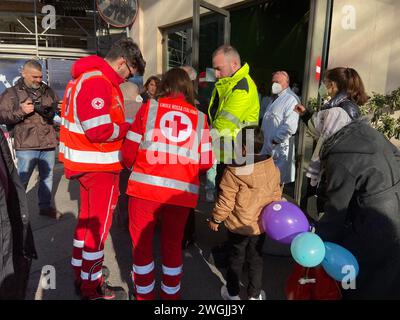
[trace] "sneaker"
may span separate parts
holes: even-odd
[[[126,292],[125,291],[122,287],[117,287],[111,286],[108,282],[104,281],[101,285],[98,286],[95,293],[89,296],[85,297],[82,298],[85,300],[127,300],[128,297]]]
[[[266,300],[266,294],[264,290],[261,290],[259,296],[257,297],[250,297],[249,300]]]
[[[80,279],[78,279],[74,281],[75,292],[77,295],[81,295],[81,292],[80,287],[82,283],[82,280]],[[102,267],[102,275],[105,281],[109,278],[110,274],[110,272],[109,268],[104,265]]]
[[[231,296],[228,291],[226,286],[225,285],[221,287],[221,297],[225,300],[241,300],[239,296],[240,295]]]
[[[215,197],[214,192],[211,191],[207,191],[206,194],[206,202],[215,202]]]
[[[48,207],[50,208],[41,208],[39,212],[39,215],[46,216],[57,220],[61,218],[63,214],[56,209],[52,207]]]

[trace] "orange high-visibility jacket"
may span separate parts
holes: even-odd
[[[70,81],[67,87],[62,106],[62,123],[60,131],[60,148],[59,159],[63,162],[66,169],[73,171],[86,172],[109,171],[114,171],[122,169],[122,165],[120,161],[120,151],[122,144],[128,125],[125,121],[124,114],[123,98],[119,89],[99,70],[90,70],[80,75],[77,79]],[[93,112],[95,116],[81,121],[78,115],[77,97],[85,83],[96,78],[106,80],[112,87],[112,91],[111,105],[108,112],[99,116]],[[101,133],[105,128],[111,126],[111,136],[104,141],[96,142],[88,138],[87,133],[89,130]],[[79,106],[81,108],[86,108],[89,115],[91,111],[99,110],[104,107],[104,100],[100,98],[94,98],[89,105]]]
[[[133,170],[128,181],[127,195],[163,203],[187,207],[195,207],[197,203],[199,190],[199,172],[208,170],[213,165],[213,156],[208,126],[206,116],[184,100],[182,96],[161,98],[159,101],[151,100],[140,109],[126,137],[122,150],[122,154],[125,165]]]

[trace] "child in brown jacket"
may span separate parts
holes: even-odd
[[[220,185],[220,193],[212,213],[212,217],[209,221],[209,228],[216,232],[223,221],[228,230],[228,241],[230,242],[229,263],[227,274],[227,285],[221,288],[221,297],[226,300],[240,300],[239,294],[240,290],[239,283],[244,263],[248,263],[248,280],[247,295],[250,300],[265,300],[265,293],[261,290],[263,266],[262,250],[265,239],[265,234],[260,221],[260,215],[263,208],[271,202],[281,200],[280,173],[270,156],[260,154],[264,140],[262,131],[258,126],[243,128],[239,134],[236,144],[241,140],[242,155],[246,160],[243,165],[235,164],[229,165],[225,170]]]

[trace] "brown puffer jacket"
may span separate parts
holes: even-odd
[[[35,112],[26,116],[19,105],[29,97],[34,101],[37,100],[41,102],[42,106],[51,106],[52,103],[58,100],[52,89],[43,83],[40,89],[36,90],[32,90],[26,87],[22,78],[13,87],[5,90],[0,97],[0,124],[4,124],[13,127],[14,147],[17,150],[44,149],[54,148],[58,145],[57,135],[52,120],[45,120],[42,116]]]
[[[260,223],[260,214],[263,207],[272,202],[281,200],[280,175],[279,169],[275,165],[272,158],[265,156],[256,160],[253,169],[251,164],[242,166],[228,166],[225,170],[220,185],[221,192],[220,193],[212,214],[214,219],[224,222],[225,226],[232,232],[244,235],[258,235],[264,232]]]

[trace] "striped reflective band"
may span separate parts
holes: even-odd
[[[119,125],[118,125],[114,123],[113,126],[114,129],[112,134],[110,138],[106,140],[108,141],[112,141],[118,138],[120,131]]]
[[[84,246],[84,241],[74,239],[73,242],[73,246],[77,248],[83,248]]]
[[[102,250],[100,251],[94,252],[90,252],[82,251],[82,258],[85,260],[89,260],[91,261],[101,259],[104,255],[104,251]]]
[[[155,127],[155,125],[158,109],[158,103],[156,100],[152,99],[150,101],[149,111],[148,111],[146,127],[146,138],[145,140],[149,141],[153,140],[151,138],[151,135]]]
[[[176,155],[184,157],[189,158],[195,161],[199,161],[199,156],[197,152],[196,151],[174,145],[164,144],[166,143],[155,142],[149,141],[145,141],[141,143],[141,148],[145,150],[162,152]]]
[[[89,277],[89,273],[88,273],[81,271],[81,279],[84,280],[96,281],[97,279],[101,278],[102,274],[102,270],[98,271],[98,272],[91,274],[90,280]]]
[[[153,291],[155,286],[155,280],[153,280],[153,281],[150,285],[146,286],[143,286],[135,285],[136,293],[141,294],[147,294]]]
[[[86,131],[105,124],[109,124],[112,123],[110,115],[106,114],[108,115],[104,115],[100,116],[87,120],[81,122],[81,124],[84,130]]]
[[[134,142],[139,143],[141,142],[143,136],[135,132],[129,130],[126,136],[127,139]]]
[[[161,285],[161,289],[167,294],[172,295],[177,293],[178,291],[179,293],[180,288],[180,284],[176,285],[178,286],[172,287],[166,286],[162,281]]]
[[[61,122],[63,126],[71,132],[80,134],[84,134],[84,131],[80,124],[75,124],[77,123],[70,122],[64,118],[62,118]]]
[[[94,72],[89,72],[84,74],[80,79],[76,86],[76,89],[73,98],[73,114],[75,121],[78,121],[79,118],[77,114],[77,98],[82,86],[82,83],[86,80],[92,77],[97,76],[101,76],[103,72],[99,71],[92,71]]]
[[[154,262],[152,262],[147,265],[143,266],[139,266],[134,264],[132,267],[133,272],[139,275],[144,275],[149,273],[153,271],[154,269]]]
[[[220,116],[225,119],[237,126],[235,127],[241,128],[242,126],[242,121],[234,115],[226,111],[221,111]]]
[[[71,265],[77,267],[81,267],[82,265],[82,261],[83,260],[79,259],[72,258],[71,261]]]
[[[132,172],[130,179],[131,180],[146,184],[157,186],[160,186],[173,189],[179,190],[195,194],[198,194],[200,188],[196,185],[184,182],[178,180],[172,179],[151,175],[144,174],[136,172]]]
[[[113,164],[119,162],[119,155],[120,151],[107,152],[93,151],[83,151],[72,149],[60,144],[60,151],[64,153],[64,157],[69,160],[76,162],[93,164]]]
[[[163,274],[171,276],[176,276],[182,273],[183,267],[181,264],[180,266],[173,268],[164,266],[163,264],[162,266],[162,270]]]

